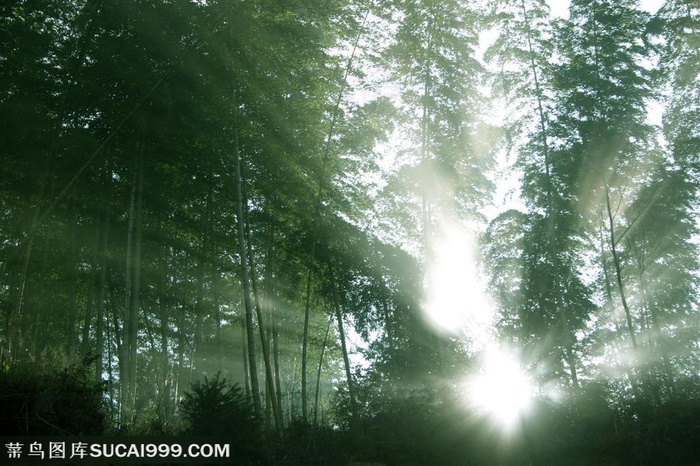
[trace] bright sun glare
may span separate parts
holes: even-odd
[[[467,380],[468,395],[470,402],[483,414],[487,416],[505,430],[511,430],[515,428],[519,419],[526,413],[532,403],[533,388],[529,380],[514,357],[501,351],[491,350],[486,352],[481,373]]]
[[[533,387],[516,358],[508,352],[497,348],[493,331],[493,306],[487,296],[476,258],[474,239],[466,230],[448,222],[440,222],[440,233],[436,235],[431,248],[431,257],[428,263],[425,310],[427,319],[438,332],[466,338],[472,349],[480,348],[484,353],[478,373],[468,378],[465,385],[467,399],[471,407],[491,420],[502,431],[507,433],[516,430],[519,420],[531,406]]]
[[[472,344],[481,345],[489,338],[493,318],[492,307],[486,297],[485,287],[474,256],[474,245],[471,236],[463,229],[450,225],[442,225],[441,231],[432,246],[433,258],[428,265],[425,309],[427,318],[436,330],[453,335],[466,336]]]

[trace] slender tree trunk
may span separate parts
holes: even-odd
[[[108,282],[109,286],[110,301],[110,308],[113,325],[106,325],[107,339],[107,362],[108,382],[110,398],[110,416],[117,426],[121,426],[121,421],[120,417],[121,409],[121,398],[119,398],[119,410],[115,412],[115,407],[118,405],[117,400],[117,394],[116,385],[114,381],[114,367],[112,363],[113,358],[112,347],[117,346],[117,357],[121,357],[121,342],[116,332],[118,328],[118,315],[116,293],[111,278]],[[111,332],[114,327],[115,333]]]
[[[577,392],[579,388],[576,360],[573,353],[572,344],[575,339],[569,328],[566,305],[563,301],[562,296],[563,289],[561,281],[562,277],[559,256],[556,245],[557,232],[555,218],[554,198],[550,156],[549,152],[548,133],[542,95],[543,95],[539,79],[537,66],[535,60],[535,53],[532,41],[532,32],[525,0],[521,0],[521,5],[525,24],[529,58],[537,104],[537,108],[544,161],[545,178],[546,186],[546,212],[548,235],[548,253],[553,266],[553,275],[555,283],[555,305],[558,311],[560,329],[562,336],[563,354],[570,371],[570,379],[574,388]]]
[[[129,210],[127,233],[125,277],[124,310],[123,321],[125,325],[124,339],[121,338],[116,326],[117,322],[115,317],[115,334],[118,341],[118,347],[120,379],[120,421],[127,419],[126,412],[128,409],[129,389],[130,383],[129,379],[128,360],[129,356],[128,345],[128,335],[130,312],[130,299],[132,292],[132,273],[134,224],[135,220],[136,202],[138,179],[138,170],[135,170],[132,182]]]
[[[144,149],[141,144],[137,151],[137,161],[134,182],[132,186],[132,197],[130,209],[130,228],[127,247],[127,292],[125,298],[126,310],[123,349],[125,363],[122,376],[126,376],[122,382],[124,386],[122,405],[124,410],[122,421],[129,425],[133,424],[136,392],[137,354],[137,337],[138,327],[141,266],[142,209],[143,202],[144,164]]]
[[[34,236],[28,239],[21,270],[16,301],[10,314],[7,325],[7,334],[9,335],[8,350],[9,360],[12,361],[15,356],[19,351],[21,346],[24,315],[24,304],[27,287],[29,266],[32,254]],[[37,228],[39,216],[39,206],[34,209],[30,230],[31,231]]]
[[[23,309],[28,279],[28,273],[33,245],[33,238],[30,238],[27,244],[26,252],[24,257],[16,301],[14,308],[14,314],[8,321],[8,333],[10,336],[8,347],[9,360],[12,361],[15,355],[19,353],[22,343],[22,331]]]
[[[278,431],[282,429],[282,421],[281,406],[277,404],[277,399],[276,395],[277,389],[275,384],[274,373],[272,362],[271,348],[272,344],[272,309],[270,295],[270,271],[268,267],[265,270],[266,279],[265,279],[263,307],[267,312],[265,330],[266,339],[265,344],[267,349],[268,357],[266,363],[266,377],[272,380],[266,384],[268,387],[266,399],[266,422],[269,430],[271,418],[271,408],[275,407],[279,412],[279,421],[276,427]],[[267,263],[269,264],[269,248],[268,251],[268,259]],[[272,386],[272,390],[268,389]]]
[[[647,299],[644,260],[640,258],[639,265],[639,281],[642,300],[643,308],[647,310],[651,321],[651,325],[658,345],[660,358],[663,366],[663,370],[666,378],[668,389],[672,392],[675,384],[670,362],[664,342],[660,341],[663,337],[662,331],[658,319],[658,317],[653,305]]]
[[[606,300],[609,305],[609,310],[613,319],[613,325],[616,333],[620,333],[620,327],[614,314],[613,289],[612,281],[605,258],[605,247],[606,241],[604,237],[606,227],[601,211],[600,248],[601,266],[603,269],[603,273],[605,284],[605,292]],[[635,394],[639,395],[640,393],[638,381],[631,367],[625,367],[625,371]],[[619,345],[614,345],[615,349],[615,353],[618,358],[618,362],[625,360],[625,350],[619,347]],[[624,367],[627,365],[623,363]]]
[[[606,185],[605,189],[606,197],[606,205],[609,223],[608,228],[609,238],[614,267],[617,281],[618,289],[626,318],[627,327],[632,343],[633,348],[637,353],[638,346],[633,326],[631,312],[626,297],[621,272],[621,264],[617,250],[616,245],[617,244],[614,233],[614,225],[608,186]]]
[[[77,339],[76,331],[77,297],[78,262],[77,258],[78,254],[77,240],[78,218],[76,191],[75,184],[72,191],[73,218],[71,224],[71,231],[70,235],[71,239],[70,246],[70,277],[71,279],[69,299],[69,313],[67,325],[67,335],[68,345],[67,350],[69,357],[75,354]]]
[[[268,251],[266,272],[267,276],[266,280],[267,284],[267,300],[269,312],[269,337],[268,342],[271,344],[272,360],[274,372],[274,386],[276,391],[273,395],[279,411],[280,422],[282,428],[284,425],[284,418],[282,406],[282,400],[280,378],[279,353],[279,327],[278,310],[275,303],[275,278],[273,270],[274,260],[274,244],[275,234],[273,225],[269,225],[269,247]]]
[[[195,367],[202,364],[203,354],[203,350],[202,346],[203,342],[203,309],[205,273],[204,254],[206,240],[205,238],[200,253],[199,262],[197,268],[197,288],[195,302],[195,317],[194,340],[191,367],[199,374],[201,369]],[[195,380],[199,377],[195,375]]]
[[[327,346],[327,342],[329,333],[333,319],[332,317],[329,317],[321,349],[321,352],[318,367],[316,381],[316,385],[314,401],[314,425],[318,425],[318,415],[320,392],[320,380],[325,352]]]
[[[105,215],[103,230],[101,249],[101,259],[99,280],[98,297],[96,325],[96,352],[95,369],[96,379],[99,383],[102,379],[103,365],[104,337],[105,300],[106,275],[108,251],[109,219],[107,215]]]
[[[386,299],[382,299],[382,310],[383,312],[385,329],[387,341],[390,348],[394,348],[393,328],[393,324],[387,301]]]
[[[338,324],[339,335],[344,363],[346,378],[348,386],[348,391],[351,407],[351,416],[354,418],[356,414],[356,402],[354,386],[347,348],[342,316],[338,286],[331,266],[329,264],[329,272],[332,284],[334,296],[334,305],[335,313]]]
[[[313,271],[310,263],[307,272],[306,289],[305,308],[302,341],[301,379],[302,419],[304,423],[308,423],[307,392],[307,365],[308,343],[309,324],[311,304],[311,292]],[[315,257],[315,252],[316,246],[314,237],[314,243],[312,247],[311,258]]]
[[[244,376],[244,380],[246,396],[250,400],[252,396],[251,390],[250,375],[248,364],[249,359],[248,352],[247,340],[246,321],[245,316],[241,316],[241,322],[240,326],[241,330],[241,338],[243,361]],[[241,302],[243,299],[241,296]],[[240,303],[244,306],[242,302]]]
[[[245,310],[246,330],[251,386],[254,408],[256,416],[260,418],[262,413],[257,368],[256,353],[253,326],[253,310],[251,300],[251,295],[245,232],[244,201],[242,190],[242,181],[241,156],[238,142],[237,127],[234,131],[234,173],[235,179],[237,228],[239,248],[241,277]]]
[[[114,285],[110,282],[110,291],[111,299],[110,299],[112,319],[112,327],[114,330],[113,336],[118,358],[118,372],[120,377],[118,391],[119,397],[118,410],[116,415],[118,427],[125,427],[124,415],[125,407],[124,409],[126,389],[126,383],[123,379],[126,375],[125,339],[119,321],[120,317],[116,304]],[[108,341],[109,355],[109,375],[112,401],[116,395],[117,389],[115,389],[114,376],[111,362],[112,358],[111,349],[111,345]]]
[[[361,25],[355,38],[352,51],[346,66],[343,80],[337,96],[328,132],[326,137],[322,159],[322,165],[318,180],[318,187],[314,207],[311,240],[311,252],[308,264],[303,335],[302,340],[302,360],[301,364],[302,380],[301,388],[302,406],[302,418],[304,422],[308,423],[308,413],[307,368],[308,338],[310,315],[313,269],[316,258],[319,225],[321,221],[321,209],[326,173],[326,168],[341,103],[346,86],[348,77],[353,65],[354,58],[373,2],[370,2],[365,12]]]
[[[29,332],[31,328],[31,348],[32,354],[37,354],[46,348],[45,338],[42,338],[40,344],[40,336],[45,337],[43,323],[47,316],[53,315],[56,304],[52,299],[47,308],[44,300],[38,299],[36,292],[30,295],[27,295],[29,307],[27,310],[31,309],[33,311],[24,313],[22,326],[23,332]],[[49,266],[49,252],[48,248],[43,248],[40,269],[46,271]],[[33,299],[29,300],[30,296]],[[32,301],[34,304],[32,307]]]
[[[429,160],[430,143],[429,126],[430,119],[429,100],[431,96],[432,84],[432,41],[433,17],[431,12],[426,26],[428,35],[427,42],[425,46],[425,61],[423,73],[423,88],[421,100],[422,111],[421,120],[421,130],[420,163],[424,165],[428,164]],[[420,191],[421,195],[422,237],[424,250],[428,255],[431,239],[431,203],[427,193],[429,187],[425,182]]]
[[[144,149],[142,145],[139,156],[138,179],[138,195],[136,211],[134,239],[133,284],[131,290],[131,296],[128,334],[129,338],[128,346],[129,352],[129,398],[130,396],[129,405],[131,411],[132,423],[135,414],[133,410],[135,406],[136,393],[137,353],[138,346],[137,339],[140,305],[141,252],[142,246],[143,194],[144,176]]]
[[[600,234],[600,249],[601,257],[600,255],[601,266],[603,270],[604,281],[605,285],[605,293],[607,300],[611,307],[612,307],[613,298],[612,294],[612,286],[607,264],[606,263],[604,251],[605,251],[605,242],[602,227],[601,225]]]
[[[92,325],[93,314],[95,301],[94,297],[96,289],[96,285],[98,274],[98,255],[101,246],[102,228],[100,216],[95,224],[95,241],[92,249],[92,253],[90,263],[90,276],[88,286],[86,309],[83,323],[81,340],[81,350],[82,354],[86,355],[90,353],[90,329]]]
[[[187,296],[187,289],[183,288],[179,311],[177,315],[178,339],[177,366],[175,376],[175,401],[178,402],[184,389],[183,390],[184,380],[184,354],[185,356],[187,342],[186,337],[186,311],[188,299]]]
[[[212,219],[213,174],[209,174],[208,179],[208,188],[206,200],[205,214],[200,227],[202,235],[198,266],[198,284],[195,307],[195,318],[194,361],[193,366],[202,361],[203,357],[203,330],[204,308],[204,289],[206,270],[206,265],[210,256],[210,227]],[[197,374],[201,374],[201,369],[195,368]]]
[[[199,251],[199,261],[197,265],[197,296],[195,299],[194,312],[195,316],[194,335],[194,346],[192,367],[197,373],[195,380],[199,377],[201,370],[196,368],[196,365],[201,363],[204,353],[202,347],[203,340],[204,310],[204,289],[206,266],[207,259],[209,255],[209,224],[211,221],[211,184],[207,196],[206,213],[201,222],[202,242]]]
[[[55,177],[51,175],[53,158],[48,153],[44,173],[38,198],[32,214],[32,218],[26,238],[22,239],[13,255],[3,261],[2,276],[0,276],[0,287],[7,274],[12,274],[12,267],[8,268],[18,256],[23,256],[22,264],[18,284],[9,288],[17,290],[7,315],[6,326],[7,346],[1,345],[0,357],[6,358],[10,363],[23,345],[23,335],[32,316],[28,315],[24,310],[29,280],[29,267],[32,256],[35,233],[39,228],[45,215],[41,215],[40,205],[53,193],[55,186]],[[34,332],[38,333],[38,321],[41,317],[36,311],[33,322]]]
[[[163,422],[167,422],[170,417],[171,392],[172,378],[170,375],[172,371],[169,354],[169,316],[170,310],[168,306],[168,300],[166,286],[166,276],[160,274],[157,284],[158,302],[158,307],[160,315],[160,338],[161,360],[161,377],[164,392],[167,392],[167,398],[162,405],[161,413]],[[167,261],[167,251],[163,251],[162,270],[168,270]]]
[[[212,279],[212,283],[214,303],[213,305],[215,314],[216,323],[215,332],[216,330],[217,352],[217,369],[220,373],[224,371],[224,344],[222,326],[221,324],[222,320],[222,316],[220,302],[221,297],[220,292],[219,273],[213,273]],[[216,251],[212,251],[212,257],[215,257]]]
[[[271,394],[275,393],[274,381],[272,373],[268,340],[265,333],[267,328],[265,324],[261,306],[257,283],[257,276],[255,258],[252,246],[252,241],[250,227],[250,221],[247,204],[248,204],[247,192],[245,187],[246,181],[243,168],[241,166],[242,203],[244,216],[246,241],[250,267],[250,276],[256,313],[265,369],[267,391]],[[280,413],[281,408],[277,406],[276,398],[272,397],[270,399],[275,420],[276,431],[280,431],[282,427],[282,421]],[[240,165],[242,165],[243,157],[241,157]]]
[[[117,340],[113,338],[112,327],[109,323],[109,316],[105,316],[107,323],[105,330],[107,334],[107,385],[109,389],[109,410],[110,418],[116,421],[117,427],[119,424],[119,413],[114,413],[114,407],[117,405],[116,394],[114,387],[114,367],[112,364],[112,342]],[[114,295],[114,288],[110,279],[109,286],[109,299],[111,314],[113,316],[117,315],[116,302]]]
[[[273,334],[273,353],[275,376],[275,384],[277,391],[276,393],[277,403],[282,412],[282,396],[280,372],[279,353],[279,330],[280,322],[277,307],[273,304],[272,320]],[[272,279],[272,288],[271,293],[274,297],[274,276]]]

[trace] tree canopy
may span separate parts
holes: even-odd
[[[319,439],[337,447],[340,460],[407,464],[560,463],[581,457],[581,464],[684,462],[700,460],[695,447],[700,386],[700,321],[698,317],[700,145],[700,7],[690,0],[664,0],[650,12],[637,1],[571,0],[567,15],[554,15],[547,0],[443,1],[190,1],[11,0],[0,6],[0,189],[0,374],[17,397],[20,390],[47,393],[66,382],[56,374],[41,381],[26,374],[52,366],[80,375],[77,385],[91,394],[104,389],[102,413],[89,415],[91,430],[186,433],[253,429],[241,436],[249,461],[281,461],[277,454],[257,455],[275,441],[288,446],[300,463],[334,464],[332,449],[308,450]],[[73,423],[63,431],[81,432]]]

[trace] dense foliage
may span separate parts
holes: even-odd
[[[5,365],[0,372],[0,417],[3,421],[0,430],[0,436],[19,436],[24,435],[43,436],[96,436],[102,434],[107,426],[103,400],[104,387],[100,383],[96,383],[91,373],[92,368],[91,361],[87,360],[61,368],[54,367],[46,361],[31,367],[21,365],[15,366]]]
[[[554,14],[546,0],[339,1],[11,0],[0,5],[0,371],[0,413],[8,434],[93,435],[104,431],[226,435],[246,449],[239,459],[249,462],[339,464],[356,461],[396,464],[571,463],[650,464],[699,461],[700,320],[698,316],[700,148],[700,7],[692,0],[666,0],[649,12],[636,0],[571,0],[567,13]],[[472,386],[502,367],[489,367],[495,353],[507,353],[528,383],[528,408],[514,406],[510,425],[478,402]],[[496,398],[515,399],[520,375],[509,372],[489,388]]]

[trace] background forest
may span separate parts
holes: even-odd
[[[696,0],[666,0],[651,11],[633,0],[571,0],[567,12],[553,14],[546,0],[285,0],[120,0],[4,0],[0,5],[0,362],[0,410],[5,434],[194,433],[235,435],[240,459],[253,464],[344,464],[349,461],[380,461],[386,464],[686,464],[700,461],[700,315],[698,311],[700,146],[700,6]],[[26,408],[38,396],[31,429]],[[66,390],[94,403],[76,402]]]

